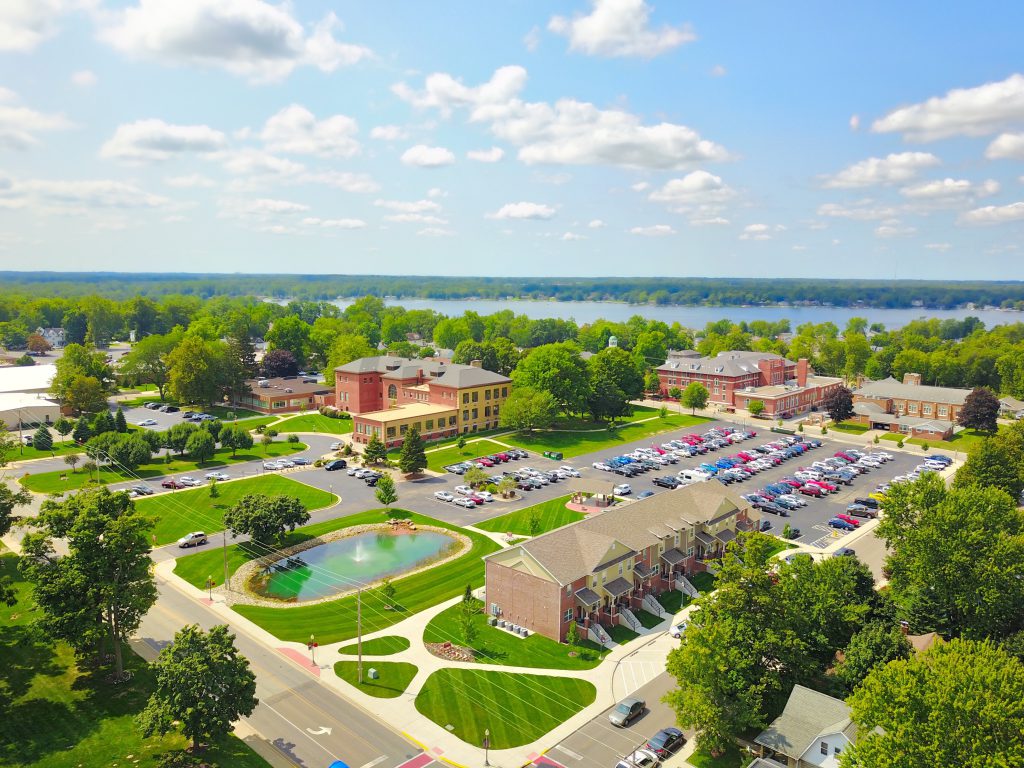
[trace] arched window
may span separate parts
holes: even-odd
[[[397,399],[397,389],[396,385],[392,384],[388,386],[388,399]]]

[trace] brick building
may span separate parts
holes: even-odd
[[[750,504],[718,483],[708,482],[649,497],[593,516],[485,557],[486,601],[490,614],[562,642],[572,620],[594,641],[604,642],[607,627],[618,623],[636,630],[638,623],[632,611],[644,607],[658,614],[654,596],[668,589],[692,590],[686,576],[705,570],[705,561],[719,558],[738,532],[754,529],[758,517]]]
[[[727,407],[747,408],[750,402],[758,399],[765,404],[764,415],[768,417],[786,417],[816,409],[822,405],[829,395],[843,383],[842,379],[815,375],[807,360],[803,358],[795,362],[773,353],[747,351],[724,351],[713,357],[703,357],[692,350],[672,352],[665,364],[657,368],[661,393],[666,396],[674,387],[683,390],[691,383],[699,382],[709,391],[709,402]]]
[[[234,403],[237,406],[268,414],[304,411],[315,411],[319,408],[330,403],[332,393],[329,385],[317,382],[315,378],[305,378],[294,376],[265,379],[252,379],[245,382],[249,390],[237,398]]]
[[[966,389],[921,385],[921,373],[906,373],[902,383],[890,377],[883,380],[867,382],[853,392],[855,419],[871,428],[903,433],[908,436],[935,439],[948,439],[952,434],[955,423],[971,390]]]
[[[453,364],[438,360],[412,359],[390,356],[381,356],[360,359],[335,369],[335,406],[353,415],[353,440],[365,444],[374,433],[390,447],[400,446],[406,432],[415,426],[427,441],[497,427],[501,407],[509,395],[511,379],[473,365]]]

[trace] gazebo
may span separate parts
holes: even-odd
[[[615,482],[598,479],[586,478],[572,478],[569,483],[568,488],[572,496],[572,500],[582,505],[584,496],[590,496],[593,500],[594,505],[598,507],[607,507],[613,502]]]

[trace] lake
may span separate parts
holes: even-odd
[[[914,308],[902,309],[831,307],[815,307],[671,306],[635,305],[618,302],[519,300],[452,300],[405,298],[384,300],[387,305],[404,307],[408,309],[431,309],[449,316],[457,316],[469,310],[485,315],[508,309],[533,319],[550,318],[571,319],[580,324],[590,323],[598,319],[621,322],[634,315],[668,323],[677,322],[686,328],[701,329],[709,322],[725,319],[738,322],[790,320],[793,331],[800,325],[808,322],[817,324],[830,321],[842,329],[851,317],[866,317],[870,323],[881,323],[891,329],[900,328],[916,318],[960,319],[970,316],[979,317],[987,327],[1024,321],[1024,312],[995,309],[961,309],[949,310]],[[354,300],[340,300],[333,303],[344,309]]]

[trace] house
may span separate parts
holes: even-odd
[[[965,389],[921,385],[921,374],[908,372],[901,383],[891,377],[882,380],[866,382],[853,392],[854,416],[852,420],[867,425],[871,428],[901,433],[907,436],[938,440],[948,439],[952,434],[958,417],[971,390]]]
[[[267,414],[303,411],[314,411],[325,405],[329,405],[329,398],[332,394],[328,385],[317,382],[315,378],[306,378],[293,376],[265,379],[252,379],[245,382],[247,390],[234,400],[234,405]]]
[[[65,344],[65,333],[64,329],[59,327],[55,328],[47,328],[39,327],[34,332],[44,338],[53,348],[57,349],[62,348]]]
[[[762,748],[762,758],[767,757],[788,768],[808,768],[815,765],[824,768],[838,768],[842,752],[856,742],[857,727],[850,718],[850,709],[845,702],[797,684],[793,689],[782,714],[753,740]]]
[[[1013,397],[1007,396],[999,399],[1000,407],[1000,412],[1004,417],[1014,419],[1020,419],[1024,418],[1024,402]]]
[[[659,494],[608,510],[485,557],[485,594],[490,614],[561,642],[572,621],[595,642],[605,642],[607,627],[618,624],[637,630],[640,626],[632,611],[643,607],[657,615],[661,612],[654,598],[664,590],[679,589],[691,594],[695,592],[686,577],[706,569],[706,562],[720,559],[727,545],[738,533],[754,529],[759,518],[749,503],[717,482],[697,483],[669,493]]]
[[[510,378],[484,369],[477,363],[470,365],[455,364],[436,359],[413,359],[384,355],[359,359],[335,369],[335,407],[353,415],[353,441],[366,444],[374,434],[392,448],[401,445],[408,430],[416,427],[426,441],[498,427],[500,411],[512,387]]]
[[[691,350],[670,352],[666,363],[656,369],[662,394],[667,395],[673,388],[684,389],[692,382],[702,383],[709,392],[709,402],[728,407],[749,409],[749,404],[756,400],[764,403],[764,416],[772,418],[785,418],[819,408],[830,395],[843,384],[842,379],[815,375],[805,358],[794,362],[774,353],[746,351],[724,351],[713,357],[704,357]]]

